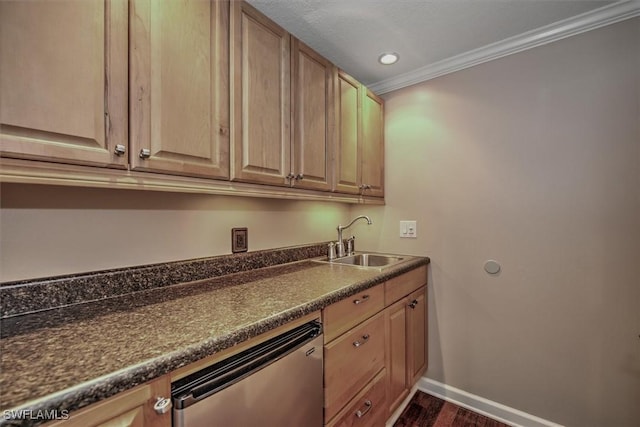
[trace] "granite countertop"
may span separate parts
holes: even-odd
[[[150,289],[89,302],[1,319],[0,362],[0,409],[75,410],[143,383],[320,309],[330,304],[429,262],[428,258],[410,256],[406,261],[383,271],[322,263],[305,260],[224,275],[214,278]]]

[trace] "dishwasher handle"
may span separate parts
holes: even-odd
[[[172,395],[175,407],[179,409],[187,407],[239,381],[260,369],[276,361],[299,348],[321,334],[322,330],[321,325],[318,321],[312,321],[285,333],[213,365],[189,376],[173,385]]]

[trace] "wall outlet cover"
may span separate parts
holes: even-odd
[[[232,253],[244,252],[248,252],[248,228],[232,228]]]

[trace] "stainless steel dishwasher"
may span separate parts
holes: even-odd
[[[279,427],[294,426],[323,426],[323,362],[322,327],[318,321],[312,321],[188,376],[172,384],[173,427],[216,427],[275,426]]]

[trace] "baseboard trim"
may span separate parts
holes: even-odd
[[[462,407],[504,423],[517,427],[562,427],[561,425],[552,422],[490,400],[481,397],[437,381],[422,376],[418,383],[417,389]]]

